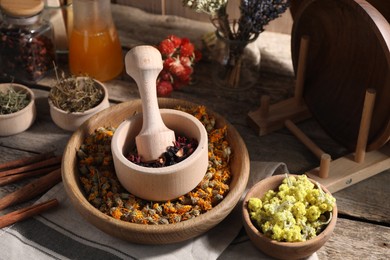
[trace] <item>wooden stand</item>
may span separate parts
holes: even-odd
[[[375,99],[375,90],[369,88],[366,92],[365,100],[363,108],[358,138],[355,152],[332,161],[330,155],[326,153],[322,150],[293,123],[309,118],[310,114],[302,99],[303,87],[305,72],[306,59],[309,41],[309,37],[305,36],[301,40],[299,62],[298,60],[297,81],[294,97],[285,101],[269,106],[269,97],[265,96],[261,98],[261,105],[259,109],[248,114],[248,122],[257,130],[259,135],[264,135],[281,128],[285,126],[311,151],[320,159],[320,166],[307,172],[308,176],[322,184],[331,192],[336,192],[377,174],[390,168],[390,144],[388,143],[379,149],[366,153],[366,149],[368,136]]]
[[[332,161],[329,155],[324,152],[303,133],[292,122],[287,120],[285,124],[288,129],[320,159],[320,166],[307,172],[308,176],[325,186],[331,192],[336,192],[377,174],[385,170],[390,168],[390,145],[388,143],[378,150],[376,150],[366,153],[367,140],[375,98],[375,91],[369,88],[366,93],[359,132],[356,148],[355,152]]]
[[[390,145],[388,144],[378,150],[376,150],[366,153],[365,159],[363,162],[359,163],[355,161],[352,154],[345,156],[330,162],[328,170],[328,178],[321,178],[319,174],[322,170],[322,165],[307,172],[307,176],[317,181],[326,187],[331,192],[335,192],[341,190],[377,174],[390,168]]]
[[[298,122],[311,117],[310,113],[302,98],[303,88],[305,75],[307,51],[308,51],[309,37],[306,36],[301,39],[300,50],[294,97],[269,106],[270,100],[269,96],[262,96],[259,109],[248,113],[248,124],[255,129],[260,136],[268,134],[276,130],[283,128],[285,120],[290,120],[294,122]]]

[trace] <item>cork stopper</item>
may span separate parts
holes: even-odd
[[[44,2],[41,0],[1,0],[0,2],[0,6],[3,12],[8,15],[10,16],[23,17],[28,17],[33,16],[39,13],[43,10],[44,6]]]

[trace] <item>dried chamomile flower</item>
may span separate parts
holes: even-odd
[[[229,159],[231,152],[227,139],[227,128],[215,128],[215,119],[207,113],[204,106],[189,108],[180,108],[181,110],[191,114],[198,118],[208,130],[209,138],[209,165],[204,177],[197,187],[190,192],[172,201],[157,202],[142,200],[127,192],[120,184],[115,173],[110,145],[115,129],[111,127],[99,127],[91,135],[87,136],[77,152],[80,181],[84,189],[88,201],[102,212],[114,218],[134,223],[156,225],[175,223],[194,218],[210,210],[221,202],[229,191],[229,185],[231,178],[231,174],[229,166]],[[182,147],[184,140],[178,140],[179,144],[175,145]]]

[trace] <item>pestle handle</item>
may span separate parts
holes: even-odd
[[[136,81],[140,94],[142,102],[143,118],[143,123],[142,128],[136,139],[137,150],[143,161],[149,161],[156,160],[164,151],[165,153],[167,147],[172,145],[175,140],[175,136],[174,132],[166,127],[161,117],[158,105],[156,86],[156,81],[159,74],[163,67],[163,61],[160,53],[155,47],[143,45],[132,48],[126,55],[125,58],[126,72]]]

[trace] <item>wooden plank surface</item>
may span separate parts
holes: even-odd
[[[339,218],[333,235],[323,248],[322,248],[317,253],[320,260],[344,260],[367,259],[380,259],[382,260],[389,259],[390,255],[390,250],[389,246],[390,238],[389,236],[390,232],[390,228],[382,226],[359,222],[359,221],[348,220],[341,218]]]
[[[360,259],[375,260],[385,260],[389,259],[389,227],[387,227],[364,223],[356,221],[339,218],[333,234],[329,240],[320,250],[316,252],[319,260],[356,260]],[[221,260],[234,260],[242,258],[253,260],[257,259],[262,260],[269,259],[258,251],[256,247],[252,245],[244,230],[242,230],[235,240],[231,244],[222,254],[218,259]],[[317,259],[313,257],[308,259]]]
[[[390,201],[386,198],[389,193],[390,171],[388,170],[366,180],[349,187],[349,188],[339,191],[334,194],[337,200],[340,214],[356,218],[360,218],[374,222],[387,224],[389,227],[390,221]]]
[[[257,84],[248,90],[240,92],[222,90],[214,86],[208,74],[213,68],[210,63],[202,62],[196,67],[195,84],[186,87],[179,91],[174,91],[171,97],[190,100],[204,105],[222,115],[235,126],[245,141],[252,161],[274,161],[285,162],[292,173],[302,173],[319,165],[318,159],[286,129],[282,129],[268,135],[260,137],[246,122],[248,112],[258,108],[261,95],[270,94],[272,103],[289,98],[293,95],[294,79],[292,75],[291,65],[286,65],[289,58],[289,39],[284,35],[268,33],[260,45],[262,53],[262,63],[258,75],[251,80]],[[336,229],[331,239],[318,253],[320,259],[388,259],[390,239],[390,207],[388,198],[390,178],[390,169],[373,177],[334,194],[337,200],[340,214]],[[37,99],[38,114],[36,122],[28,131],[11,137],[0,137],[0,163],[23,156],[54,150],[57,154],[61,154],[71,133],[61,130],[52,123],[47,102],[48,91],[34,89]],[[129,7],[121,8],[113,7],[125,47],[130,47],[134,44],[151,44],[160,40],[168,34],[172,28],[174,32],[189,32],[190,25],[201,28],[190,32],[192,39],[199,39],[204,31],[208,31],[208,24],[194,23],[180,18],[181,23],[172,22],[168,18],[166,23],[159,17],[146,16],[142,18],[137,15],[143,12]],[[323,149],[336,158],[344,154],[346,150],[330,139],[312,118],[297,124],[300,128]],[[113,103],[139,98],[137,87],[128,76],[123,75],[107,83],[110,98]],[[0,187],[0,194],[4,194],[16,189],[19,184]],[[235,259],[228,249],[220,259]],[[152,26],[157,33],[148,36],[144,35]],[[52,77],[40,82],[48,86],[54,81]],[[144,25],[139,28],[131,22],[135,20]],[[185,29],[180,29],[181,24]],[[274,70],[272,66],[279,69]]]

